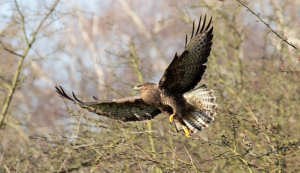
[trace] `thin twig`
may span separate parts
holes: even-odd
[[[18,13],[21,19],[21,22],[22,30],[26,44],[29,44],[29,40],[27,34],[25,24],[25,17],[22,12],[18,3],[17,0],[14,0],[15,5]]]
[[[197,172],[198,169],[197,168],[195,164],[194,163],[193,159],[191,155],[185,145],[184,148],[190,160],[190,162],[192,166],[195,170]]]
[[[295,45],[291,43],[285,38],[276,31],[263,19],[262,18],[262,17],[250,8],[243,2],[240,0],[236,0],[239,4],[243,6],[252,14],[256,17],[257,17],[259,21],[260,21],[268,28],[269,28],[272,33],[273,33],[279,38],[287,44],[297,50],[298,49]]]
[[[21,57],[22,57],[22,55],[11,49],[5,46],[3,42],[1,40],[0,43],[3,49],[8,52],[16,56]]]

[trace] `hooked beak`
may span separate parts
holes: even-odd
[[[139,85],[137,85],[133,87],[133,90],[138,90],[136,91],[140,90],[140,89]]]

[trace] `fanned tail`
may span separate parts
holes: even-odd
[[[216,114],[217,105],[216,102],[216,98],[214,94],[213,90],[209,90],[206,86],[200,86],[185,94],[184,95],[186,101],[194,107],[196,108],[196,109],[188,114],[184,115],[183,120],[183,121],[188,128],[193,132],[201,131],[204,128],[209,126],[209,124],[213,122]]]

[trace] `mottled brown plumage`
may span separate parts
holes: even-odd
[[[196,87],[205,72],[207,60],[211,49],[213,34],[212,20],[211,17],[208,23],[206,21],[206,16],[205,15],[202,23],[201,18],[200,19],[196,30],[194,22],[189,42],[186,34],[185,49],[178,57],[177,52],[172,61],[167,68],[164,73],[158,84],[151,83],[147,83],[136,86],[135,89],[140,90],[140,96],[132,98],[128,98],[109,102],[82,102],[73,93],[73,97],[68,96],[65,92],[62,87],[56,87],[57,93],[62,96],[77,103],[83,108],[95,113],[124,121],[139,121],[153,118],[160,113],[164,113],[170,115],[170,120],[172,123],[174,117],[176,127],[185,131],[186,136],[189,136],[191,132],[194,132],[203,128],[213,121],[216,110],[215,98],[212,91],[207,89],[206,87]]]
[[[155,107],[145,103],[140,96],[121,98],[123,99],[118,99],[106,102],[92,101],[94,102],[84,102],[78,99],[76,95],[72,92],[72,96],[69,96],[64,90],[61,86],[56,86],[56,92],[61,96],[67,99],[72,101],[77,104],[81,107],[97,114],[105,116],[113,119],[120,120],[125,122],[130,121],[141,121],[151,119],[161,113],[159,109]]]
[[[183,96],[184,93],[194,88],[198,84],[202,77],[205,71],[206,67],[205,63],[207,62],[210,52],[212,43],[213,33],[212,35],[213,28],[211,24],[212,20],[211,17],[207,25],[206,23],[206,17],[205,15],[203,21],[201,25],[201,16],[196,30],[195,32],[194,21],[193,24],[192,33],[189,41],[187,44],[187,35],[186,40],[185,49],[179,57],[176,52],[174,59],[167,68],[159,82],[159,88],[161,89],[162,97],[162,102],[172,107],[173,111],[172,118],[173,116],[181,121],[193,108],[188,104]],[[169,120],[172,121],[172,119]]]

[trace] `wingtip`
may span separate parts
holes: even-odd
[[[199,32],[199,31],[201,23],[202,15],[200,15],[200,16],[197,28],[196,33],[197,35]]]
[[[195,25],[195,21],[193,21],[192,32],[190,39],[191,40],[193,38],[194,34]]]
[[[64,91],[62,87],[63,86],[57,85],[55,86],[56,92],[59,96],[64,97]]]
[[[75,103],[79,103],[82,104],[83,102],[78,99],[75,95],[74,92],[72,92],[73,98],[68,95],[65,91],[63,87],[61,85],[57,85],[55,86],[56,92],[60,97],[65,98]]]
[[[209,21],[205,29],[206,31],[211,29],[208,28],[213,28],[212,23],[212,16],[211,16]]]
[[[187,45],[187,38],[188,40],[187,36],[188,37],[186,33],[185,38],[185,49]]]
[[[204,30],[206,23],[206,13],[203,20],[202,26],[200,30],[200,32],[201,34]]]
[[[83,102],[79,99],[78,98],[72,90],[72,95],[74,99],[77,103],[83,104]]]
[[[204,18],[203,15],[200,15],[198,25],[196,29],[195,28],[195,21],[193,21],[193,23],[192,32],[190,37],[188,41],[188,36],[186,33],[185,40],[185,48],[186,48],[188,44],[193,38],[194,37],[199,34],[201,34],[205,32],[212,33],[213,29],[212,22],[212,17],[211,15],[207,24],[207,21],[206,21],[208,17],[207,18],[207,14],[204,14]]]

